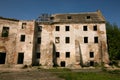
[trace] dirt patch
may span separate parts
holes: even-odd
[[[39,70],[31,70],[25,69],[27,70],[0,70],[0,80],[65,80],[57,77],[57,76],[50,72]]]

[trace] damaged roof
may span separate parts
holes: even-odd
[[[92,12],[80,13],[76,13],[62,14],[56,14],[52,15],[53,19],[53,22],[60,23],[104,23],[105,22],[105,18],[104,17],[100,11],[100,10],[95,11],[97,12]]]
[[[13,21],[19,21],[19,20],[11,18],[5,18],[0,16],[0,19],[8,20]]]

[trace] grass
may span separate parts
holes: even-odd
[[[93,71],[87,70],[89,71],[84,70],[81,72],[78,71],[76,72],[72,70],[65,68],[61,68],[57,69],[59,68],[56,68],[52,69],[39,69],[42,71],[51,72],[58,76],[58,77],[62,78],[66,80],[120,80],[120,70],[116,70],[108,71],[106,69],[102,71]]]
[[[64,78],[66,80],[120,80],[120,71],[109,71],[95,72],[77,72],[69,71],[66,71],[58,73],[55,74],[61,78]]]

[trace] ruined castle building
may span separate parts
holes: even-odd
[[[83,66],[95,66],[103,64],[107,64],[109,63],[109,59],[107,47],[106,27],[104,18],[100,11],[98,10],[97,12],[79,13],[60,14],[56,14],[49,16],[42,15],[42,19],[41,17],[40,20],[32,21],[24,21],[0,17],[0,66],[9,66],[13,67],[15,66],[32,65],[36,65],[40,64],[42,66],[51,67],[55,66],[75,68]]]

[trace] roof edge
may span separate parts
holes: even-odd
[[[13,21],[18,21],[20,20],[12,18],[8,18],[2,17],[0,15],[0,19],[3,19]]]
[[[106,20],[101,11],[99,10],[97,10],[97,14],[102,17],[105,22]]]

